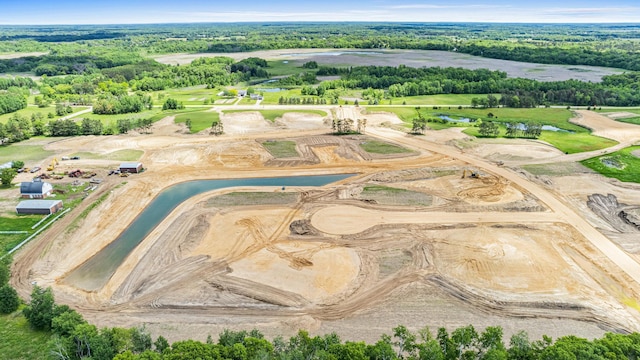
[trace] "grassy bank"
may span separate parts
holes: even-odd
[[[581,161],[583,165],[607,177],[614,178],[624,182],[633,182],[640,183],[640,146],[632,146],[613,153]]]

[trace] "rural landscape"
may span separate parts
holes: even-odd
[[[640,24],[415,23],[385,22],[241,22],[125,25],[0,25],[0,359],[638,359],[640,353]]]

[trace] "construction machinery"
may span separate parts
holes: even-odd
[[[72,171],[68,173],[69,177],[75,178],[80,177],[82,176],[83,172],[79,169]]]
[[[52,171],[54,170],[56,165],[59,165],[59,162],[57,158],[53,158],[50,164],[47,168],[47,171]]]
[[[463,172],[462,177],[463,179],[467,177],[476,179],[480,178],[479,174],[475,171],[468,170],[464,169]]]

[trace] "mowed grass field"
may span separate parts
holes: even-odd
[[[390,102],[394,105],[446,105],[444,106],[453,105],[463,105],[470,106],[473,98],[486,98],[487,94],[443,94],[439,95],[435,95],[413,96],[392,98]],[[389,104],[389,100],[384,100],[380,103],[384,105]],[[500,95],[495,96],[499,99]]]
[[[47,359],[51,358],[50,349],[48,342],[51,338],[50,332],[35,331],[30,328],[26,319],[22,314],[20,309],[12,314],[4,315],[0,315],[0,358],[10,360],[14,360]]]
[[[46,116],[50,113],[53,113],[55,116],[55,106],[50,106],[45,108],[41,108],[34,106],[29,106],[26,108],[13,113],[6,114],[0,115],[0,123],[4,123],[15,114],[31,119],[32,115],[39,113],[43,116],[44,121],[46,122],[60,118],[60,116],[56,116],[50,119]],[[69,115],[88,109],[88,107],[77,106],[79,107],[73,107],[73,113]]]
[[[152,97],[155,105],[162,106],[167,98],[172,98],[186,105],[204,105],[207,100],[209,104],[213,104],[217,100],[222,99],[222,97],[216,95],[222,91],[221,89],[207,89],[206,86],[194,86],[194,87],[171,89],[161,91],[151,92]]]
[[[184,113],[177,114],[175,118],[175,123],[186,123],[188,118],[191,122],[191,133],[197,133],[211,127],[213,122],[216,122],[220,120],[219,113],[214,111],[204,111],[196,111]]]
[[[284,114],[289,113],[315,114],[323,117],[327,116],[327,112],[322,110],[306,110],[301,110],[224,110],[223,113],[253,112],[258,112],[267,120],[274,122],[277,118],[281,118]]]
[[[32,163],[39,163],[47,157],[53,155],[53,152],[45,151],[42,145],[30,145],[30,141],[26,141],[24,142],[0,146],[0,164],[2,164],[10,161],[19,160],[25,162],[25,166],[31,167]]]
[[[525,123],[535,122],[552,126],[569,131],[570,132],[550,131],[543,131],[539,139],[549,143],[565,153],[575,153],[602,149],[618,144],[615,141],[591,135],[589,130],[569,122],[569,120],[573,115],[570,110],[558,108],[539,108],[525,109],[505,108],[477,109],[440,106],[436,109],[432,107],[421,107],[417,109],[413,107],[390,107],[368,106],[367,111],[372,112],[381,111],[393,113],[405,122],[405,126],[410,128],[412,120],[418,116],[418,110],[424,118],[436,118],[440,115],[445,115],[454,118],[461,118],[480,119],[486,121]],[[478,128],[466,123],[452,123],[430,122],[426,125],[435,130],[452,127],[467,127],[465,133],[472,136],[479,136]],[[505,127],[501,125],[499,137],[505,137]],[[493,118],[488,117],[489,113],[493,114]]]
[[[632,146],[613,153],[581,161],[583,165],[607,177],[614,178],[624,182],[633,182],[640,183],[640,146]]]

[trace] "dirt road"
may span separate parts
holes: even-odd
[[[448,156],[468,163],[502,177],[516,184],[538,198],[557,216],[557,220],[571,225],[612,261],[620,267],[626,274],[638,284],[640,284],[640,265],[626,253],[618,247],[560,199],[538,185],[531,182],[508,170],[479,159],[474,158],[446,147],[439,146],[393,130],[381,128],[372,128],[368,130],[368,134],[415,148],[421,149]],[[506,220],[511,215],[506,215]]]

